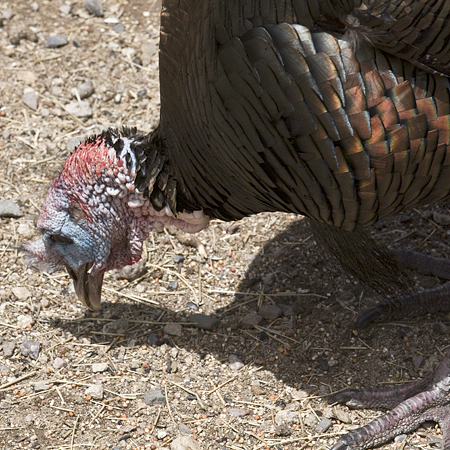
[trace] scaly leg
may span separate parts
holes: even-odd
[[[414,430],[422,423],[429,420],[438,422],[442,430],[444,441],[444,450],[450,450],[450,359],[448,354],[438,367],[434,373],[424,379],[397,387],[376,389],[371,388],[358,390],[354,389],[349,389],[336,393],[330,398],[330,402],[344,403],[351,407],[366,408],[394,408],[387,413],[374,420],[368,424],[351,432],[344,436],[333,446],[331,450],[342,450],[347,449],[362,450],[382,444],[400,434]]]

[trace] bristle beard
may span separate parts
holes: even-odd
[[[411,294],[411,284],[408,276],[392,257],[389,252],[376,243],[365,228],[358,227],[353,231],[348,231],[314,220],[309,221],[317,242],[330,251],[338,260],[346,272],[352,275],[376,292],[384,297],[388,297]]]

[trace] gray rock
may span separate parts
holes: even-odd
[[[0,217],[9,217],[18,218],[23,216],[23,213],[20,208],[17,204],[10,200],[5,199],[1,199],[0,202]]]
[[[184,423],[180,423],[178,427],[180,434],[184,435],[188,435],[192,434],[192,430],[186,425]]]
[[[123,335],[126,334],[129,328],[129,322],[127,318],[122,318],[108,323],[103,326],[102,330],[104,333],[113,334]]]
[[[103,7],[102,3],[98,0],[86,0],[83,5],[87,12],[92,15],[96,17],[103,17]]]
[[[169,282],[167,287],[168,287],[169,290],[174,291],[178,288],[178,280],[174,280],[174,281]]]
[[[167,436],[167,432],[164,430],[162,429],[157,431],[157,436],[158,440],[162,440],[163,439]]]
[[[157,404],[164,404],[166,403],[166,399],[164,394],[161,390],[157,389],[158,390],[153,390],[147,391],[144,395],[144,401],[147,405],[151,406]]]
[[[92,82],[93,81],[86,81],[78,86],[77,88],[78,94],[81,99],[84,99],[90,97],[94,92],[94,86]]]
[[[265,319],[272,320],[274,320],[278,318],[282,315],[282,311],[278,306],[271,304],[267,304],[269,305],[263,305],[258,312],[259,315]]]
[[[65,105],[65,109],[70,113],[77,117],[84,118],[91,117],[92,115],[92,110],[88,101],[83,101],[77,102],[79,101],[75,102],[71,102]]]
[[[348,413],[345,411],[337,407],[334,407],[333,410],[334,417],[340,421],[347,424],[350,424],[352,421]]]
[[[263,278],[263,283],[265,287],[269,288],[273,286],[275,284],[276,280],[276,274],[272,273],[270,273]]]
[[[54,359],[53,363],[53,367],[58,370],[67,365],[67,361],[59,357],[58,357]]]
[[[70,152],[73,150],[84,140],[83,137],[78,135],[71,138],[66,144],[66,150],[69,150]]]
[[[3,373],[4,375],[8,375],[10,371],[10,369],[5,365],[1,363],[0,364],[0,373]]]
[[[277,425],[281,425],[285,424],[288,425],[296,423],[299,423],[299,415],[297,412],[293,411],[285,410],[281,410],[276,413],[275,417],[275,421]]]
[[[45,383],[46,382],[40,381],[38,382],[36,382],[34,386],[34,390],[35,392],[39,392],[47,390],[50,388],[50,385]]]
[[[6,341],[8,342],[4,342],[2,347],[3,351],[3,355],[6,357],[9,357],[13,355],[15,347],[16,347],[16,343],[11,341]]]
[[[190,436],[179,436],[179,437],[172,441],[170,445],[170,449],[173,450],[201,450],[200,444],[196,441]]]
[[[284,424],[276,426],[274,431],[276,436],[285,437],[290,436],[292,433],[288,425]]]
[[[34,111],[38,110],[38,100],[37,96],[36,91],[30,88],[23,94],[22,98],[22,102],[27,106]]]
[[[233,371],[237,371],[241,369],[245,365],[239,357],[235,354],[230,354],[229,357],[229,363],[230,367]]]
[[[203,314],[192,314],[189,318],[190,322],[192,322],[196,327],[207,330],[211,330],[217,327],[221,320],[216,317]]]
[[[250,387],[253,395],[265,395],[266,392],[265,391],[261,386],[259,381],[257,380],[253,380]]]
[[[241,417],[249,414],[249,411],[243,408],[230,408],[228,412],[231,415],[234,417]]]
[[[326,418],[321,418],[321,419],[315,428],[315,432],[318,434],[322,434],[326,432],[332,425],[332,421],[330,419]]]
[[[419,355],[412,358],[413,365],[416,370],[420,368],[423,364],[424,363],[424,359],[423,356]]]
[[[23,286],[13,287],[12,290],[13,294],[20,300],[22,301],[27,300],[30,296],[31,298],[31,292],[25,287]]]
[[[40,342],[36,341],[26,340],[24,340],[21,345],[20,350],[23,356],[27,357],[27,356],[35,360],[37,360],[39,356],[40,346]]]
[[[243,328],[252,328],[259,324],[263,317],[253,311],[242,318],[240,325]]]
[[[85,395],[90,395],[93,399],[98,400],[102,400],[103,398],[104,393],[104,389],[102,384],[94,384],[86,389],[85,391]]]
[[[15,15],[15,13],[13,11],[9,10],[4,10],[2,13],[3,18],[7,20],[8,20],[12,19]]]
[[[182,263],[185,259],[186,258],[182,255],[174,255],[173,257],[173,261],[175,264]]]
[[[196,303],[192,302],[188,302],[187,301],[186,306],[191,309],[196,310],[198,309],[198,305]]]
[[[291,392],[291,396],[293,400],[300,400],[308,397],[308,393],[306,391],[293,389]]]
[[[19,315],[17,318],[17,326],[20,328],[25,328],[34,323],[34,319],[31,316],[27,315]]]
[[[26,237],[30,237],[34,235],[34,231],[31,227],[29,223],[21,223],[17,228],[17,233],[21,236]]]
[[[406,434],[403,434],[396,436],[394,439],[395,444],[398,445],[402,444],[408,436]]]
[[[119,34],[124,32],[125,31],[125,27],[121,24],[118,24],[114,26],[113,25],[112,30],[115,32]]]
[[[166,324],[163,329],[165,333],[166,333],[173,336],[181,336],[182,334],[182,325],[177,323],[168,323],[170,324]]]
[[[305,425],[312,428],[316,426],[318,422],[318,420],[315,414],[311,413],[309,413],[303,420]]]
[[[64,46],[68,44],[68,40],[66,35],[60,34],[56,34],[58,35],[50,36],[47,40],[45,46],[47,48],[59,48]]]
[[[94,363],[92,366],[92,372],[95,373],[100,373],[106,371],[108,368],[108,363]]]

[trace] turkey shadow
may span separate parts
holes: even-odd
[[[430,316],[389,324],[374,325],[364,330],[355,330],[354,321],[359,312],[379,300],[348,277],[333,258],[316,245],[305,220],[297,220],[266,243],[250,264],[239,285],[233,302],[224,307],[216,309],[214,313],[221,321],[215,330],[207,331],[188,326],[189,316],[196,311],[186,306],[185,310],[175,314],[169,307],[154,307],[133,303],[105,302],[98,314],[86,311],[83,320],[58,320],[54,325],[65,329],[75,335],[88,337],[96,342],[109,342],[115,355],[116,347],[142,345],[158,347],[164,344],[194,352],[201,358],[212,355],[220,362],[228,363],[230,354],[235,354],[246,364],[272,372],[278,378],[292,387],[303,389],[311,395],[324,395],[351,385],[375,385],[382,381],[410,380],[421,375],[430,368],[419,364],[415,358],[421,355],[432,356],[437,348],[445,347],[449,320],[444,316]],[[438,233],[430,219],[431,209],[423,210],[380,222],[374,229],[378,241],[385,245],[389,242],[395,246],[415,247],[428,236],[428,250],[437,248],[448,231],[441,226]],[[125,317],[129,319],[130,326],[123,339],[112,337],[102,331],[104,324]],[[437,282],[433,277],[418,277],[415,281],[423,287],[429,287]],[[176,330],[170,333],[163,327],[177,322],[183,324],[182,334],[178,336]],[[171,371],[170,356],[166,370]],[[394,243],[398,234],[403,238]],[[430,237],[430,228],[435,230]]]

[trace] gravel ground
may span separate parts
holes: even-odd
[[[147,133],[157,124],[159,104],[157,55],[159,2],[138,0],[103,1],[103,18],[88,13],[81,3],[58,0],[8,1],[0,4],[0,199],[14,202],[0,202],[0,310],[0,449],[258,449],[329,448],[341,434],[380,414],[376,411],[355,411],[327,405],[326,395],[348,386],[392,384],[417,378],[435,367],[448,345],[449,321],[444,315],[374,326],[357,333],[352,323],[359,312],[378,300],[347,277],[333,259],[316,246],[303,218],[284,214],[262,214],[234,223],[214,221],[208,229],[193,238],[170,229],[152,234],[146,244],[145,261],[133,272],[107,274],[104,285],[104,302],[99,312],[88,312],[76,299],[66,273],[43,274],[25,266],[21,245],[34,238],[36,220],[48,186],[77,140],[109,126],[133,125]],[[424,250],[436,256],[448,256],[448,204],[414,210],[377,224],[372,233],[386,245]],[[438,445],[440,429],[428,423],[417,431],[382,448],[430,448]],[[417,289],[439,285],[439,279],[413,275]]]

